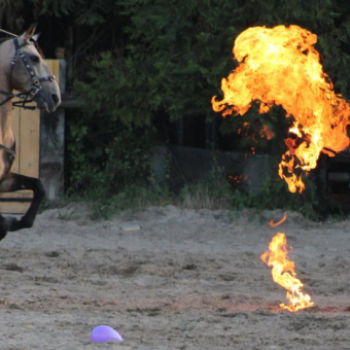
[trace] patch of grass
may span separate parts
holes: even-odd
[[[44,211],[52,209],[57,209],[64,208],[70,205],[70,204],[74,202],[81,201],[81,198],[74,196],[62,195],[57,199],[53,201],[51,200],[44,199],[39,208],[39,213],[41,213]]]
[[[109,194],[101,191],[99,196],[94,195],[86,196],[86,200],[91,203],[92,209],[93,210],[92,219],[108,219],[116,213],[120,211],[131,210],[140,210],[148,206],[161,206],[171,204],[173,203],[173,198],[171,193],[165,188],[155,187],[149,188],[151,187],[134,186],[136,187],[126,187],[114,194]]]
[[[263,185],[259,193],[248,193],[242,188],[234,188],[223,178],[219,181],[217,177],[214,182],[210,177],[205,180],[195,183],[187,183],[179,192],[174,193],[166,186],[149,186],[141,185],[124,187],[115,193],[111,193],[98,186],[81,194],[68,195],[55,202],[45,201],[41,207],[41,211],[56,208],[69,208],[61,215],[62,220],[68,220],[73,215],[70,204],[84,202],[92,209],[92,219],[96,220],[103,219],[108,219],[118,212],[130,210],[137,211],[149,206],[158,206],[173,205],[184,208],[195,209],[230,210],[238,216],[240,211],[246,209],[253,209],[249,220],[260,221],[260,211],[282,209],[280,210],[299,212],[307,219],[315,221],[326,218],[335,220],[346,216],[345,212],[334,212],[329,209],[330,203],[321,199],[316,194],[316,189],[311,184],[307,185],[305,193],[301,194],[289,193],[283,180],[268,179]]]
[[[203,182],[202,183],[191,185],[185,185],[181,191],[179,197],[175,200],[175,204],[179,205],[180,207],[194,209],[203,209],[203,208],[216,210],[221,209],[229,209],[229,187],[216,188],[209,183]]]
[[[180,189],[170,190],[171,175],[167,174],[166,179],[161,185],[157,185],[157,181],[152,174],[140,181],[133,184],[128,183],[123,186],[111,186],[105,179],[104,173],[90,173],[91,179],[83,186],[83,190],[69,195],[58,203],[54,203],[56,208],[69,205],[70,201],[78,202],[85,201],[93,211],[92,219],[108,219],[118,212],[128,210],[135,211],[140,210],[148,206],[160,206],[172,204],[184,208],[196,209],[231,210],[237,212],[246,209],[252,209],[252,221],[259,221],[259,213],[264,210],[273,210],[280,209],[284,211],[292,211],[300,213],[307,219],[317,221],[335,215],[343,217],[347,214],[339,210],[317,190],[314,180],[310,177],[304,178],[306,189],[302,194],[289,192],[286,184],[276,173],[266,179],[255,192],[251,192],[244,181],[237,183],[227,180],[224,169],[219,166],[214,157],[212,169],[197,183],[187,183]],[[50,208],[51,203],[45,203],[42,209]],[[63,216],[69,218],[70,212]]]

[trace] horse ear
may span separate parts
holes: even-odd
[[[24,41],[29,41],[31,39],[35,32],[37,25],[37,23],[34,23],[29,26],[29,27],[23,35],[24,39]]]
[[[33,34],[32,39],[36,42],[38,42],[38,40],[40,36],[41,33],[38,33],[34,35]]]

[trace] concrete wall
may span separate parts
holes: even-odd
[[[57,200],[64,192],[64,181],[65,173],[64,169],[65,147],[65,114],[64,109],[60,108],[55,112],[51,113],[42,112],[40,120],[40,179],[42,180],[46,190],[48,200]],[[65,92],[65,80],[66,64],[65,60],[60,60],[59,79],[59,83],[62,94]]]
[[[164,183],[167,172],[170,173],[170,186],[173,188],[180,188],[184,185],[190,183],[195,183],[208,177],[215,167],[216,174],[225,178],[229,175],[241,177],[240,185],[246,192],[257,194],[262,190],[264,182],[275,172],[277,172],[276,159],[269,155],[247,155],[237,152],[222,152],[205,149],[176,146],[171,146],[168,148],[162,147],[155,150],[151,162],[152,171],[158,183]]]

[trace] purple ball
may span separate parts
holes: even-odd
[[[119,342],[123,341],[123,339],[119,333],[117,331],[110,327],[105,325],[101,325],[94,328],[91,333],[91,341],[94,341],[102,343],[110,341],[119,341]]]

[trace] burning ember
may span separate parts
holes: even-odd
[[[287,27],[281,25],[273,28],[257,27],[250,28],[240,34],[235,41],[233,51],[234,57],[241,64],[226,78],[222,79],[221,86],[224,96],[220,102],[215,95],[212,99],[212,106],[214,111],[221,112],[223,116],[232,115],[244,115],[249,109],[254,101],[260,104],[259,114],[267,113],[273,105],[279,105],[284,108],[287,117],[294,116],[294,124],[289,131],[297,138],[285,140],[288,150],[284,155],[279,166],[279,175],[286,181],[291,192],[302,192],[305,187],[301,179],[301,175],[297,176],[294,169],[299,168],[306,173],[315,167],[321,151],[334,156],[329,150],[340,152],[350,145],[346,128],[349,123],[350,105],[339,95],[334,92],[332,83],[328,75],[323,72],[319,53],[315,50],[314,46],[317,41],[316,35],[298,26],[294,25]]]
[[[283,218],[279,221],[276,224],[272,219],[269,223],[269,224],[271,227],[275,227],[279,225],[284,222],[287,218],[287,215],[285,211]]]
[[[284,309],[286,309],[292,312],[311,307],[314,305],[309,295],[302,292],[303,283],[296,277],[294,262],[288,259],[287,241],[284,233],[277,233],[273,238],[269,245],[269,250],[262,254],[261,258],[267,265],[272,267],[272,276],[274,281],[279,284],[287,290],[287,294],[286,296],[289,301],[289,305],[281,304],[279,305]]]

